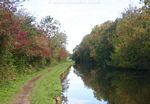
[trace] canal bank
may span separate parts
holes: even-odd
[[[67,61],[63,62],[55,66],[49,68],[52,70],[49,72],[47,72],[47,74],[41,77],[35,84],[35,86],[32,91],[31,98],[31,103],[34,104],[56,104],[56,98],[61,96],[61,93],[62,89],[60,75],[66,71],[73,63],[72,61]]]
[[[0,104],[38,104],[55,104],[55,99],[57,96],[61,96],[62,87],[61,85],[60,74],[64,73],[73,63],[72,61],[66,60],[68,61],[63,61],[57,64],[53,64],[48,66],[46,66],[43,68],[38,69],[38,70],[39,71],[35,70],[33,72],[23,75],[17,76],[17,78],[10,83],[9,82],[9,86],[1,86],[0,89]],[[46,98],[47,103],[43,103],[43,99],[44,101]],[[51,103],[51,99],[52,99],[54,103]],[[54,94],[50,94],[51,91]],[[58,77],[56,78],[51,78],[53,77]],[[54,86],[54,88],[52,87],[50,86]],[[37,102],[32,102],[35,101]],[[38,99],[39,98],[41,99]]]

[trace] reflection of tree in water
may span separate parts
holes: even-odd
[[[62,98],[62,102],[63,100],[62,104],[68,104],[68,99],[66,95],[64,95],[64,91],[65,92],[68,90],[69,86],[69,79],[65,78],[62,82],[62,95],[63,93]]]
[[[90,87],[94,90],[94,95],[95,95],[97,99],[102,100],[102,99],[108,101],[108,104],[149,104],[150,94],[150,73],[148,72],[147,72],[137,71],[139,72],[127,70],[126,71],[122,71],[109,68],[110,69],[96,69],[96,68],[91,70],[80,66],[81,67],[76,68],[78,72],[75,73],[80,73],[77,75],[81,75],[81,77],[86,85]]]
[[[63,102],[62,100],[62,104],[68,104],[68,98],[66,96],[62,96]]]

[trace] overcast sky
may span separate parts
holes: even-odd
[[[26,10],[36,17],[37,17],[37,20],[40,20],[41,18],[49,15],[60,21],[62,29],[66,32],[68,38],[68,42],[67,49],[68,51],[72,52],[72,49],[81,42],[82,38],[87,34],[89,34],[91,30],[95,25],[100,24],[108,20],[114,20],[118,17],[121,17],[121,12],[123,12],[127,7],[128,9],[130,3],[131,4],[134,6],[139,6],[139,0],[30,0],[23,3],[23,8],[26,8]]]

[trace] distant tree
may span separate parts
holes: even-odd
[[[53,37],[58,33],[60,28],[60,24],[59,21],[55,20],[54,19],[54,18],[50,16],[47,16],[41,20],[39,27],[40,28],[44,30],[45,33],[46,31],[46,33],[49,37]]]
[[[139,69],[149,69],[150,61],[149,53],[150,53],[150,30],[149,26],[150,16],[149,4],[149,0],[145,0],[145,4],[146,5],[141,8],[137,9],[138,8],[131,7],[128,9],[123,13],[122,14],[122,18],[117,19],[114,22],[108,21],[100,25],[96,25],[92,30],[90,34],[85,36],[79,46],[74,49],[74,52],[72,56],[73,60],[80,63],[89,63],[94,62],[98,65],[102,66],[102,67],[110,65],[116,67],[126,68]]]

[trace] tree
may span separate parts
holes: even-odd
[[[50,38],[55,36],[59,31],[60,27],[60,23],[56,20],[53,20],[55,19],[50,16],[46,16],[46,17],[42,19],[40,23],[39,28],[43,29],[44,31]]]
[[[63,60],[67,57],[67,53],[65,45],[66,45],[67,38],[66,34],[60,31],[60,23],[49,16],[41,20],[41,24],[37,25],[36,20],[35,22],[35,17],[28,13],[23,10],[18,10],[20,11],[16,12],[16,7],[21,4],[21,0],[1,0],[0,3],[0,55],[0,83],[15,79],[15,75],[19,73],[19,74],[22,73],[31,72],[32,67],[41,67],[51,63],[53,60],[59,61]]]
[[[19,1],[2,0],[0,2],[0,33],[0,64],[0,82],[12,80],[15,78],[15,68],[13,64],[14,61],[12,52],[14,45],[14,40],[22,36],[26,36],[26,32],[24,35],[23,30],[20,30],[20,21],[19,21],[15,18],[14,13],[16,10],[16,6]]]
[[[150,61],[150,55],[149,57],[150,49],[150,31],[149,33],[150,27],[149,28],[150,15],[149,8],[144,6],[144,7],[138,9],[136,8],[130,7],[130,8],[125,11],[127,12],[122,13],[122,18],[117,19],[114,22],[108,21],[100,25],[96,25],[93,29],[90,34],[85,36],[80,44],[75,50],[72,58],[76,61],[82,63],[87,63],[91,62],[91,60],[102,67],[104,67],[110,65],[114,67],[124,68],[137,69],[149,69]],[[149,1],[145,1],[148,6]]]
[[[150,0],[141,0],[139,1],[144,2],[145,6],[148,8],[150,8]]]
[[[123,67],[133,68],[138,69],[148,69],[149,67],[150,58],[148,54],[150,52],[150,48],[149,44],[150,40],[149,28],[148,24],[149,25],[150,17],[148,13],[143,11],[142,13],[141,10],[137,9],[139,10],[130,10],[125,13],[127,13],[125,17],[123,17],[121,21],[117,23],[117,36],[118,37],[114,38],[115,44],[114,42],[115,50],[115,51],[112,56],[112,62],[114,66]]]

